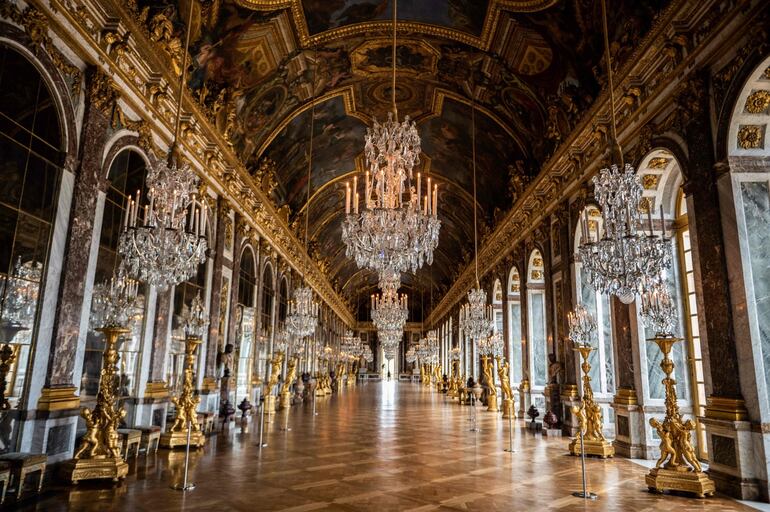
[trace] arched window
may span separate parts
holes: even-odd
[[[508,339],[510,359],[510,376],[512,386],[518,386],[522,379],[522,341],[521,336],[522,332],[521,301],[521,282],[519,272],[516,267],[512,267],[509,275],[508,284],[509,327],[508,331],[509,335]]]
[[[266,265],[263,272],[262,281],[261,319],[262,333],[269,340],[272,330],[272,317],[274,296],[275,294],[274,289],[272,269],[270,265]]]
[[[105,198],[94,282],[97,286],[110,280],[121,261],[117,251],[128,196],[141,190],[143,196],[146,192],[145,183],[147,165],[144,156],[132,149],[126,149],[118,153],[110,165],[107,176],[109,184]],[[127,336],[119,346],[120,355],[119,366],[119,396],[123,398],[135,395],[139,368],[139,357],[145,325],[144,318],[146,288],[144,284],[139,283],[139,296],[133,316],[131,337]],[[92,324],[95,317],[91,315],[92,323],[89,327],[86,344],[81,382],[81,399],[86,401],[95,399],[98,389],[99,378],[102,367],[104,344],[103,335],[95,330],[103,326]],[[97,305],[92,300],[92,309]]]
[[[770,244],[770,167],[767,162],[770,157],[770,113],[767,107],[763,108],[762,95],[767,95],[770,89],[766,71],[770,64],[770,56],[752,71],[739,96],[734,107],[727,140],[730,169],[730,180],[735,208],[735,221],[737,225],[738,249],[742,275],[730,278],[742,281],[745,295],[746,313],[738,312],[736,320],[747,322],[751,340],[752,361],[744,363],[741,367],[750,368],[753,362],[760,413],[762,422],[770,422],[770,256],[767,251]]]
[[[547,371],[548,367],[547,352],[547,335],[545,301],[545,279],[543,258],[539,250],[535,249],[530,254],[527,271],[527,291],[528,321],[530,346],[529,369],[531,380],[531,386],[533,390],[542,390],[547,383]],[[538,407],[545,407],[544,396],[532,397]]]
[[[236,402],[249,396],[253,365],[253,350],[255,343],[255,333],[256,323],[255,304],[257,284],[256,279],[256,264],[253,251],[250,246],[245,246],[241,255],[238,283],[238,304],[237,308],[238,322],[238,361],[236,377]]]
[[[494,318],[494,330],[502,335],[503,331],[503,315],[502,311],[503,293],[502,286],[500,280],[496,279],[493,285],[492,301]]]
[[[288,282],[285,276],[281,280],[281,284],[280,288],[278,310],[278,321],[279,325],[284,326],[287,315],[287,306],[289,299],[289,291]]]
[[[596,339],[589,341],[596,349],[589,355],[590,375],[594,394],[610,396],[615,393],[615,374],[614,355],[612,335],[612,316],[609,297],[596,291],[589,283],[582,279],[581,264],[575,263],[575,276],[578,301],[591,315],[597,323],[597,332]],[[586,212],[581,213],[580,219],[588,218],[588,231],[593,240],[598,240],[602,231],[601,226],[602,218],[598,208],[589,205]],[[582,228],[578,225],[575,237],[576,249],[582,241]],[[608,420],[613,415],[605,415]]]
[[[7,396],[13,408],[19,403],[30,364],[30,357],[37,334],[41,288],[46,272],[64,158],[63,143],[59,116],[52,96],[40,73],[31,62],[15,50],[0,44],[0,159],[0,320],[17,322],[26,328],[13,336],[10,345],[16,357],[8,374]]]

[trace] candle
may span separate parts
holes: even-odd
[[[665,237],[666,229],[665,229],[663,205],[661,203],[660,207],[660,211],[661,229],[661,238]]]
[[[368,203],[370,194],[369,193],[369,185],[370,187],[369,180],[369,171],[367,170],[365,174],[365,207]]]
[[[127,229],[128,225],[129,214],[130,208],[130,200],[131,202],[130,195],[127,203],[127,207],[124,212],[123,226],[124,230]]]
[[[419,208],[421,200],[421,174],[419,171],[417,174],[417,204],[418,208]]]
[[[431,193],[431,177],[427,177],[427,198],[428,200],[426,214],[430,214],[431,208],[431,201],[430,197]]]
[[[350,184],[346,182],[346,197],[345,208],[346,214],[350,214],[350,199],[351,193]]]
[[[357,214],[359,213],[359,195],[357,191],[355,193],[354,209],[354,213]]]
[[[652,238],[653,234],[653,228],[651,212],[651,204],[648,204],[647,212],[648,222],[649,234]]]
[[[434,184],[433,195],[433,212],[434,216],[437,215],[437,184]]]

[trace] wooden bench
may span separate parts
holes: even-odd
[[[2,482],[3,487],[0,496],[0,505],[2,505],[4,501],[8,486],[10,478],[11,470],[9,462],[0,462],[0,482]]]
[[[10,466],[11,478],[11,482],[16,484],[16,500],[20,498],[23,492],[26,476],[32,473],[39,472],[37,487],[37,493],[41,491],[48,457],[44,454],[37,454],[22,452],[12,452],[0,455],[0,462],[5,462]]]
[[[156,454],[158,449],[161,435],[161,430],[159,426],[151,425],[149,426],[136,426],[135,429],[141,432],[141,438],[140,449],[144,449],[145,453],[149,455],[151,448]]]
[[[116,429],[121,439],[123,450],[123,459],[127,460],[130,451],[132,446],[134,447],[134,458],[136,459],[139,454],[139,449],[142,436],[142,431],[135,429]]]

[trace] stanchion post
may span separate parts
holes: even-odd
[[[264,422],[266,400],[266,396],[262,396],[261,404],[260,423],[260,430],[259,445],[260,449],[268,446],[267,442],[263,442]]]
[[[188,483],[190,449],[191,439],[192,424],[191,420],[188,420],[187,429],[187,436],[185,457],[184,466],[184,476],[182,485],[177,484],[172,486],[172,489],[184,491],[190,491],[195,489],[195,483]]]
[[[582,428],[580,428],[579,433],[581,456],[582,484],[583,489],[582,492],[578,491],[572,493],[573,496],[581,498],[588,500],[596,500],[598,496],[594,493],[588,492],[587,487],[585,460],[584,440],[584,436]]]
[[[516,453],[516,452],[513,447],[513,427],[512,414],[509,413],[508,417],[509,421],[509,448],[505,449],[506,452],[512,453]]]

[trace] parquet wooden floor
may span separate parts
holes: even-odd
[[[649,494],[644,484],[645,468],[627,460],[587,460],[590,489],[600,496],[594,503],[570,496],[581,487],[579,459],[566,455],[568,439],[543,438],[521,430],[522,423],[515,426],[514,455],[503,451],[508,444],[508,423],[495,414],[479,410],[480,433],[469,432],[468,409],[416,384],[397,384],[393,382],[361,385],[317,402],[318,416],[311,415],[311,404],[293,407],[288,418],[289,432],[280,429],[286,420],[279,415],[264,433],[269,446],[259,450],[257,423],[211,437],[205,449],[193,455],[190,478],[198,488],[185,494],[169,487],[181,479],[184,454],[160,451],[156,456],[140,457],[123,484],[113,488],[86,484],[49,490],[38,502],[25,504],[20,510],[50,511],[71,510],[86,511],[127,510],[141,512],[194,511],[436,511],[522,511],[537,510],[646,511],[653,510],[700,511],[755,510],[722,496],[704,500]]]

